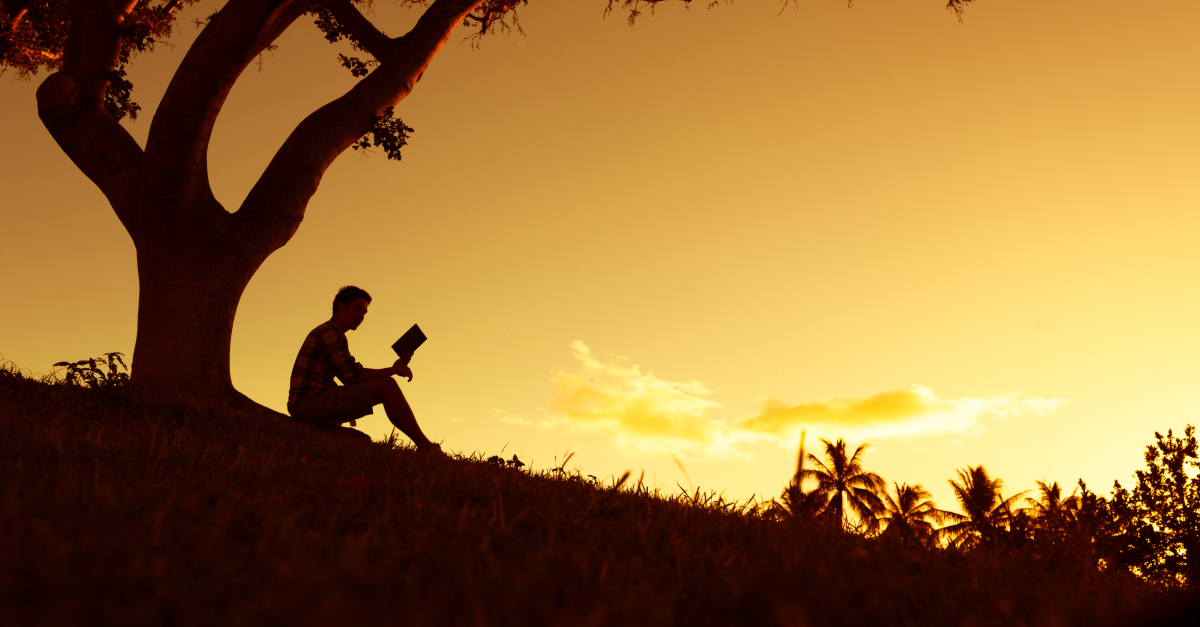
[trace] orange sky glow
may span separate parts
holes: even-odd
[[[289,371],[304,334],[326,319],[337,287],[356,283],[375,296],[364,326],[349,335],[351,350],[369,368],[390,365],[390,343],[416,321],[430,338],[413,359],[414,381],[401,383],[428,435],[454,451],[514,454],[544,469],[574,451],[569,467],[603,478],[629,470],[672,490],[694,484],[737,498],[777,496],[794,469],[798,434],[872,443],[864,464],[890,481],[924,484],[942,507],[954,507],[946,482],[959,468],[982,463],[1013,493],[1044,479],[1071,486],[1080,477],[1101,494],[1136,470],[1155,430],[1178,429],[1200,417],[1200,298],[1193,287],[1200,272],[1200,38],[1200,3],[1169,0],[1153,5],[1107,0],[978,0],[959,22],[940,0],[803,0],[793,5],[748,0],[714,8],[665,5],[630,28],[619,15],[603,18],[604,1],[535,1],[520,14],[524,32],[447,45],[396,114],[416,129],[400,163],[348,150],[328,171],[295,238],[266,262],[245,291],[233,334],[234,385],[263,404],[285,411]],[[0,356],[43,374],[53,362],[133,349],[138,292],[134,248],[102,196],[59,150],[35,116],[37,76],[31,83],[8,80],[0,91],[2,178]],[[288,133],[309,112],[345,91],[354,81],[309,19],[300,19],[236,86],[216,126],[209,158],[214,191],[227,207],[236,207]],[[130,74],[143,114],[126,128],[144,141],[157,100],[197,31],[190,22],[218,7],[203,2],[183,12],[173,43],[137,59]],[[391,35],[403,33],[419,15],[381,0],[374,19]],[[379,439],[391,430],[379,408],[359,428]]]

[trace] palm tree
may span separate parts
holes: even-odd
[[[931,499],[931,494],[919,484],[913,485],[894,483],[895,497],[885,492],[882,496],[884,510],[878,520],[887,523],[882,535],[886,537],[897,537],[905,541],[916,541],[922,543],[931,543],[937,534],[932,523],[940,523],[946,518]]]
[[[986,545],[994,545],[1002,538],[1014,516],[1013,504],[1026,492],[1022,492],[1005,499],[1001,497],[1002,480],[990,478],[985,468],[981,465],[957,471],[960,481],[949,481],[964,514],[944,511],[943,516],[952,523],[938,531],[952,547],[960,548],[980,542]]]
[[[1078,498],[1074,492],[1064,500],[1059,486],[1056,481],[1048,485],[1042,481],[1036,481],[1040,495],[1037,500],[1031,497],[1024,499],[1028,506],[1039,521],[1052,526],[1057,526],[1073,517],[1074,512],[1078,509]]]
[[[828,497],[815,491],[804,491],[802,475],[804,470],[805,452],[804,440],[806,432],[802,431],[800,437],[800,441],[796,473],[781,495],[781,502],[773,504],[772,509],[776,515],[781,518],[801,523],[810,523],[818,520],[817,516],[825,507],[828,501]]]
[[[797,481],[793,480],[784,490],[781,496],[781,513],[786,517],[798,522],[804,522],[815,521],[828,503],[828,497],[816,491],[805,491]]]
[[[860,445],[852,455],[847,455],[845,442],[840,438],[834,443],[821,439],[825,449],[825,463],[810,453],[806,458],[816,467],[807,469],[798,469],[795,482],[800,485],[807,481],[815,481],[816,485],[812,492],[826,501],[822,514],[845,528],[872,532],[878,529],[877,514],[883,510],[883,504],[878,494],[886,490],[886,484],[878,474],[864,470],[860,460],[862,452],[867,448],[867,444]],[[858,521],[852,525],[850,513]]]
[[[1066,498],[1062,498],[1062,491],[1056,481],[1048,485],[1042,481],[1036,481],[1040,495],[1039,498],[1026,498],[1027,510],[1032,516],[1032,531],[1041,539],[1052,544],[1079,537],[1080,509],[1081,504],[1080,499],[1074,492]]]

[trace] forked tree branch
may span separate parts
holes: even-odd
[[[137,241],[135,207],[131,197],[135,193],[137,177],[143,161],[143,152],[126,130],[108,113],[103,104],[108,81],[107,75],[117,59],[120,41],[118,27],[122,16],[109,0],[71,0],[69,6],[71,22],[62,69],[46,79],[37,90],[39,116],[48,130],[67,155],[88,178],[92,180],[107,197],[119,218]]]
[[[293,22],[311,7],[313,0],[230,0],[210,21],[193,44],[173,77],[152,121],[146,147],[147,165],[144,182],[159,209],[166,211],[198,211],[223,214],[211,194],[207,170],[207,151],[213,127],[227,96],[240,74],[261,53]]]
[[[392,107],[410,93],[434,57],[464,17],[485,0],[436,0],[425,12],[408,34],[388,41],[379,66],[344,95],[317,110],[300,123],[276,154],[233,218],[242,227],[239,236],[246,238],[246,245],[260,247],[263,256],[285,244],[299,226],[309,200],[316,191],[324,172],[341,153],[370,130],[388,107]]]

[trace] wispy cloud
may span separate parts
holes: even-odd
[[[708,398],[714,393],[699,380],[683,383],[663,380],[622,358],[599,360],[581,340],[570,346],[581,367],[577,372],[558,372],[551,378],[557,392],[551,401],[549,418],[532,421],[495,412],[503,422],[546,429],[566,428],[574,431],[611,433],[617,446],[628,452],[694,454],[709,458],[749,457],[744,445],[754,441],[772,440],[783,446],[793,446],[800,430],[833,437],[877,439],[945,434],[977,436],[983,432],[985,418],[1006,418],[1021,415],[1047,415],[1066,402],[1062,399],[1024,398],[1019,392],[980,398],[939,398],[930,389],[920,386],[849,399],[833,398],[790,404],[773,397],[759,398],[759,412],[730,424],[708,416],[722,405]]]
[[[772,396],[759,399],[761,409],[758,414],[736,423],[734,428],[791,442],[801,429],[832,432],[856,438],[869,437],[884,438],[944,434],[962,434],[979,435],[982,431],[981,419],[988,416],[1003,418],[1028,414],[1047,415],[1066,402],[1062,399],[1025,398],[1018,392],[988,397],[947,399],[939,398],[928,388],[914,384],[911,389],[886,391],[866,397],[851,399],[828,398],[812,402],[787,404]]]
[[[557,422],[582,431],[611,431],[618,446],[630,452],[686,452],[703,453],[706,457],[740,455],[728,440],[728,430],[724,422],[707,420],[707,414],[721,405],[704,397],[713,393],[698,380],[685,383],[665,381],[621,359],[601,362],[582,341],[571,344],[572,353],[582,366],[581,372],[558,372],[551,379],[558,391],[550,403],[552,415]]]
[[[492,409],[489,413],[491,417],[508,424],[512,424],[520,426],[534,426],[544,430],[550,429],[554,426],[552,421],[548,420],[533,421],[519,416],[510,414],[501,409]]]

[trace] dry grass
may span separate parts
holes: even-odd
[[[658,497],[628,483],[618,491],[585,481],[499,466],[477,457],[426,456],[394,443],[369,443],[286,422],[245,421],[211,410],[148,408],[127,387],[92,390],[35,381],[0,369],[0,624],[245,625],[403,624],[408,625],[1101,625],[1118,623],[1159,599],[1145,585],[1101,573],[1081,559],[1047,560],[1032,554],[962,554],[800,529],[715,498]]]

